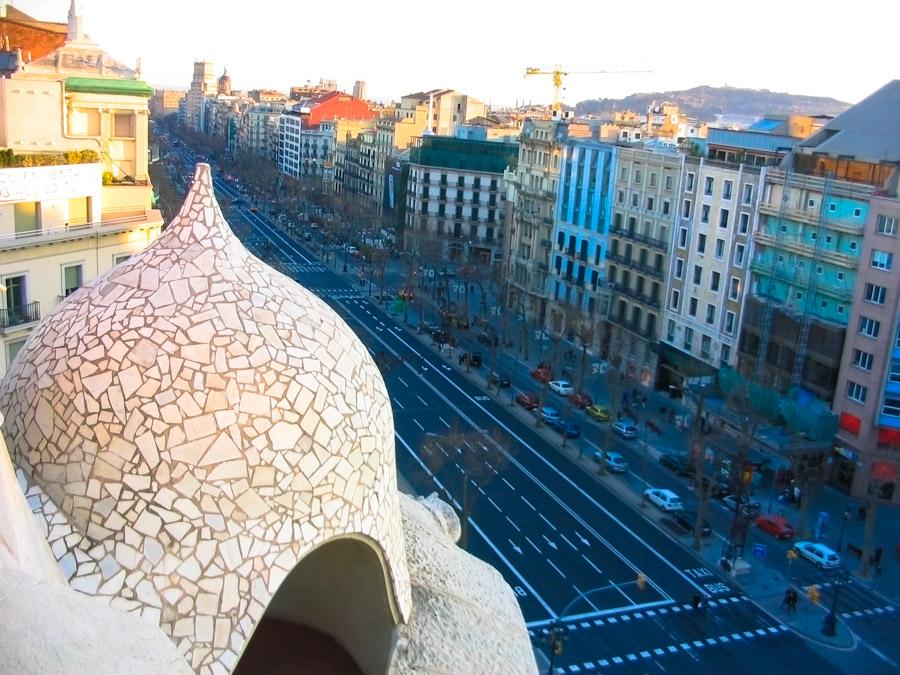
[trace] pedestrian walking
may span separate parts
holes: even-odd
[[[798,595],[796,589],[790,587],[790,596],[788,605],[791,612],[795,612],[797,604],[798,599]]]
[[[702,599],[699,593],[695,592],[692,597],[692,605],[695,611],[698,612],[701,610],[702,604]]]
[[[792,588],[788,587],[784,593],[783,600],[781,604],[782,609],[786,607],[790,609],[791,602],[792,598]]]

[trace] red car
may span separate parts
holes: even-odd
[[[785,517],[773,514],[759,515],[755,521],[756,525],[759,529],[772,535],[778,539],[788,539],[794,536],[794,531],[792,527]]]
[[[531,371],[531,377],[532,377],[542,383],[548,383],[552,378],[552,374],[548,369],[538,367]]]
[[[540,404],[540,401],[537,395],[530,393],[523,393],[518,394],[515,398],[515,402],[522,406],[527,410],[532,411],[538,408]]]
[[[570,402],[575,406],[582,409],[594,404],[593,403],[592,398],[587,394],[583,392],[577,392],[570,397]]]

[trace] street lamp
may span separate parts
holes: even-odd
[[[837,552],[841,554],[845,529],[846,524],[852,516],[852,512],[849,503],[845,508],[842,519],[841,524],[837,546]]]
[[[836,635],[836,625],[837,621],[836,612],[836,608],[839,594],[841,587],[847,582],[847,571],[842,567],[835,572],[832,585],[834,589],[832,600],[828,614],[824,618],[821,631],[824,636],[833,637]]]

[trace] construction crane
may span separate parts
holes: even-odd
[[[649,73],[652,71],[646,70],[618,70],[610,69],[588,70],[583,71],[564,69],[560,65],[556,65],[551,68],[527,67],[525,72],[525,76],[548,75],[552,76],[552,80],[554,87],[554,96],[551,110],[555,112],[562,109],[561,96],[563,81],[563,76],[593,74],[616,74],[639,73]]]

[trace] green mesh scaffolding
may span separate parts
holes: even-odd
[[[756,414],[772,424],[784,425],[789,433],[802,434],[811,440],[826,443],[830,442],[837,430],[837,417],[826,404],[807,391],[799,387],[791,387],[784,395],[773,389],[754,383],[730,368],[719,369],[717,380],[718,387],[724,398],[738,406],[747,406]]]

